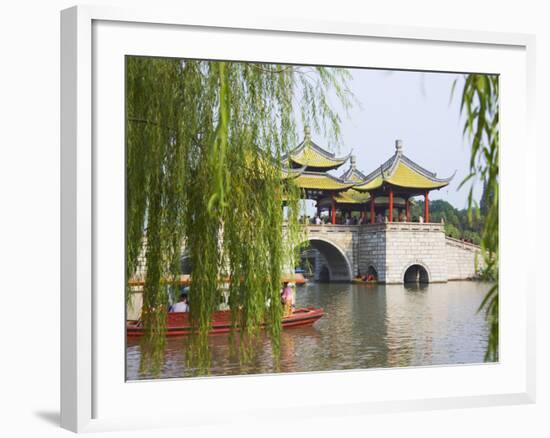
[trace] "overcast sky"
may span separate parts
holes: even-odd
[[[337,152],[338,156],[346,154],[352,149],[357,158],[357,167],[366,174],[377,168],[395,152],[395,139],[402,139],[404,153],[412,160],[443,178],[449,177],[457,170],[456,175],[446,188],[430,193],[430,199],[445,199],[458,208],[466,208],[467,202],[468,186],[458,191],[458,186],[468,172],[470,150],[462,135],[463,123],[460,116],[459,106],[464,76],[455,74],[359,69],[349,69],[353,76],[350,87],[361,105],[351,110],[349,119],[343,118],[342,123],[343,146]],[[311,138],[323,147],[327,144],[324,138],[314,131]],[[450,101],[452,85],[456,78],[458,81],[453,100]],[[479,200],[481,193],[481,187],[477,187],[475,199]],[[339,175],[349,166],[345,164],[335,173]]]

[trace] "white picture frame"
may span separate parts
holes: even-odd
[[[182,384],[193,397],[192,423],[209,424],[215,411],[217,422],[234,421],[254,415],[267,421],[282,415],[303,417],[444,408],[530,403],[535,400],[534,293],[532,266],[523,254],[534,254],[535,229],[525,229],[521,239],[509,231],[521,225],[521,221],[502,206],[521,195],[518,208],[535,206],[536,193],[524,187],[536,187],[533,168],[527,168],[527,156],[534,156],[533,122],[534,116],[534,36],[526,35],[364,24],[268,18],[196,16],[176,11],[119,9],[106,7],[78,6],[61,12],[61,426],[75,432],[179,425],[178,408],[168,409],[159,402],[165,399],[168,407],[174,391],[181,391]],[[119,264],[105,261],[105,243],[114,242],[110,257],[123,263],[123,247],[115,244],[121,240],[120,215],[113,222],[119,225],[107,229],[102,216],[107,207],[119,208],[122,176],[120,134],[124,127],[115,124],[120,118],[120,58],[121,54],[178,55],[168,42],[175,38],[204,38],[229,38],[236,42],[248,41],[249,45],[234,44],[223,53],[230,59],[281,61],[297,62],[298,52],[277,53],[273,44],[284,39],[308,40],[308,62],[332,59],[337,66],[344,61],[337,47],[366,44],[371,46],[375,66],[358,59],[356,65],[452,71],[470,71],[468,66],[479,65],[483,72],[503,74],[502,92],[501,229],[501,359],[498,364],[402,369],[366,370],[345,372],[175,380],[135,383],[122,381],[118,362],[123,363],[118,335],[108,337],[124,313],[116,285],[121,281]],[[311,397],[298,404],[279,408],[285,387],[299,382],[313,388]],[[212,394],[241,392],[241,401],[229,410],[211,401]],[[145,415],[127,401],[138,396],[158,402],[157,412]],[[192,56],[214,59],[220,48],[197,44]],[[110,135],[115,140],[109,160],[96,149]],[[516,263],[525,273],[526,281],[513,278],[504,268]],[[105,94],[116,101],[107,117]],[[141,52],[128,48],[128,35]],[[257,407],[262,391],[271,396]],[[363,394],[354,390],[360,385],[370,389]],[[392,53],[383,58],[379,44]],[[517,186],[508,183],[512,170]],[[418,60],[408,56],[417,49]],[[460,57],[471,58],[471,65]]]

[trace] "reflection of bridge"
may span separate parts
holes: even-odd
[[[341,281],[349,281],[359,272],[363,275],[374,272],[380,283],[401,283],[408,281],[445,282],[449,280],[465,279],[474,277],[476,273],[476,256],[479,252],[479,247],[445,236],[443,224],[431,223],[394,222],[390,223],[355,225],[309,225],[307,234],[311,248],[315,250],[314,278],[318,280]]]

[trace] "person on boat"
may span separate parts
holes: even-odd
[[[284,316],[288,316],[288,315],[292,314],[293,298],[293,294],[292,289],[289,284],[290,283],[285,281],[284,286],[281,293],[281,301],[283,306],[284,312]]]
[[[189,310],[188,299],[187,294],[182,293],[177,303],[173,304],[170,309],[170,312],[188,312]]]

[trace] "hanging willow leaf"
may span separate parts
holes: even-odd
[[[468,181],[472,183],[468,198],[470,220],[474,209],[473,188],[476,181],[483,183],[484,190],[491,200],[487,210],[481,242],[483,258],[483,265],[482,278],[493,281],[493,285],[481,303],[479,310],[485,310],[485,314],[489,327],[489,337],[485,360],[492,361],[498,360],[499,350],[499,285],[498,262],[499,240],[498,229],[499,157],[499,77],[494,75],[471,74],[466,75],[461,104],[461,112],[465,112],[464,133],[468,133],[471,140],[470,173],[462,182],[460,187]]]
[[[340,135],[339,116],[328,104],[329,92],[347,109],[351,106],[350,94],[346,83],[349,77],[346,70],[247,63],[133,57],[126,57],[127,119],[126,200],[127,204],[126,273],[127,279],[144,274],[142,321],[145,329],[142,368],[158,371],[162,365],[166,313],[171,294],[177,294],[182,249],[189,255],[192,271],[189,299],[192,332],[187,357],[189,367],[199,374],[208,373],[210,358],[208,338],[212,316],[219,303],[223,279],[230,278],[230,301],[233,328],[239,327],[241,335],[233,337],[244,361],[250,358],[261,327],[265,324],[277,360],[282,312],[279,296],[283,272],[295,267],[295,248],[301,241],[299,191],[291,179],[284,179],[282,158],[297,141],[296,120],[315,128],[337,141]],[[287,207],[287,218],[283,217],[283,202]],[[141,255],[145,260],[145,266],[140,265]]]

